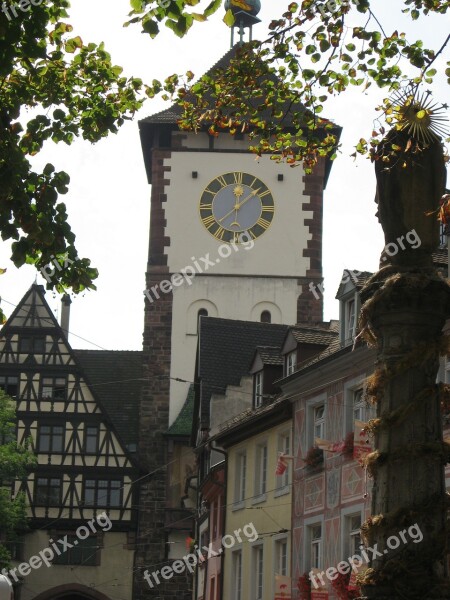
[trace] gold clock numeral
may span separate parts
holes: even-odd
[[[260,194],[258,194],[260,198],[262,198],[270,194],[271,193],[270,190],[267,190],[265,191]]]
[[[205,204],[201,204],[200,206],[200,210],[212,210],[212,203],[209,203]]]
[[[222,176],[218,176],[216,179],[220,184],[222,187],[226,187],[228,184],[225,179],[224,176],[220,175]]]
[[[252,189],[257,180],[257,177],[255,177],[251,183],[250,186]]]
[[[256,239],[257,236],[256,235],[251,228],[250,230],[249,228],[248,232],[252,238],[252,239]]]
[[[213,191],[208,188],[207,187],[204,191],[204,193],[208,193],[214,196],[217,193]]]
[[[233,172],[235,184],[237,184],[241,185],[243,181],[243,173],[241,172]]]
[[[212,215],[209,216],[202,219],[202,220],[204,224],[208,229],[216,222],[214,216]]]
[[[270,226],[270,222],[265,219],[261,217],[260,217],[257,222],[256,224],[260,226],[264,229],[266,229]]]
[[[266,212],[270,213],[274,213],[274,206],[264,206],[263,204],[262,209],[263,213]]]
[[[222,241],[225,231],[226,230],[222,227],[219,227],[215,233],[214,232],[214,236],[218,239],[221,239]]]

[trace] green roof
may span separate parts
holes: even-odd
[[[191,434],[193,418],[194,402],[195,396],[193,383],[189,388],[185,402],[179,414],[166,433],[169,436],[185,436],[189,437]]]

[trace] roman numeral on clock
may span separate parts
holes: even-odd
[[[221,239],[222,241],[225,231],[226,230],[222,227],[219,227],[215,233],[214,232],[214,236],[218,239]]]
[[[241,185],[243,181],[243,173],[241,172],[234,172],[233,175],[234,175],[234,179],[235,183]]]
[[[216,222],[214,216],[212,215],[209,216],[202,219],[203,223],[207,229],[208,228],[209,228]]]
[[[267,220],[261,217],[260,217],[256,223],[256,224],[260,226],[264,229],[267,229],[270,225],[270,221]]]

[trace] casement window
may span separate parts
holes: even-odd
[[[356,310],[355,299],[350,299],[345,304],[345,337],[346,341],[351,340],[354,338],[356,322]]]
[[[296,351],[292,351],[286,355],[285,363],[286,371],[286,376],[287,376],[295,372],[295,368],[297,363],[297,353]]]
[[[99,427],[96,425],[88,425],[85,429],[85,447],[84,449],[86,454],[97,454],[99,445]]]
[[[264,566],[264,558],[263,545],[253,546],[253,572],[255,575],[254,585],[253,600],[263,600]]]
[[[360,550],[359,546],[361,545],[360,531],[361,525],[361,513],[357,513],[352,515],[347,515],[345,518],[345,529],[347,537],[347,542],[346,546],[345,551],[346,556],[360,555]]]
[[[233,600],[243,600],[242,579],[242,551],[238,550],[233,552],[232,557],[232,584],[233,594],[232,596]]]
[[[286,538],[275,540],[275,575],[286,576],[288,575],[288,543]]]
[[[322,526],[320,523],[309,526],[308,531],[309,535],[310,555],[310,561],[309,570],[314,568],[321,569],[322,567]]]
[[[257,408],[261,406],[263,401],[263,372],[261,371],[254,375],[254,408]]]
[[[285,432],[287,433],[280,434],[278,438],[278,452],[287,455],[291,455],[290,440],[290,432]],[[290,463],[288,461],[288,467],[284,474],[281,475],[277,475],[276,480],[277,489],[285,488],[289,485]]]
[[[61,504],[62,484],[61,478],[38,477],[36,480],[34,494],[34,503],[38,506],[58,506]]]
[[[45,337],[44,337],[19,336],[19,353],[26,354],[34,353],[35,354],[43,354],[45,351]]]
[[[61,453],[64,448],[64,427],[59,425],[40,425],[38,435],[38,451],[48,453]]]
[[[120,507],[122,502],[122,490],[123,482],[119,480],[87,479],[86,478],[84,489],[84,502],[86,506],[107,507]]]
[[[52,560],[53,565],[67,565],[90,566],[97,566],[100,564],[98,560],[99,554],[98,538],[93,534],[83,540],[74,535],[69,534],[67,537],[67,542],[73,547],[69,547],[58,556],[56,552],[53,561]],[[62,546],[58,546],[58,548],[62,548]]]
[[[236,455],[236,471],[235,494],[235,502],[241,502],[245,501],[246,487],[247,456],[245,452],[241,452]]]
[[[325,406],[321,405],[314,408],[314,438],[325,438]]]
[[[255,492],[255,496],[259,496],[265,494],[267,487],[267,471],[268,451],[267,444],[261,444],[256,447],[256,453]]]
[[[12,398],[16,398],[18,393],[18,378],[9,376],[5,377],[6,376],[0,376],[0,387],[6,394]]]
[[[66,400],[66,379],[61,377],[44,377],[42,381],[42,388],[41,395],[43,399],[49,399],[53,400],[62,401]]]
[[[355,420],[365,421],[365,410],[366,406],[363,397],[363,388],[359,388],[353,391],[353,424]]]

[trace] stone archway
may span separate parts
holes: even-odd
[[[108,596],[94,589],[77,583],[71,584],[64,584],[45,591],[34,598],[34,600],[111,600]]]

